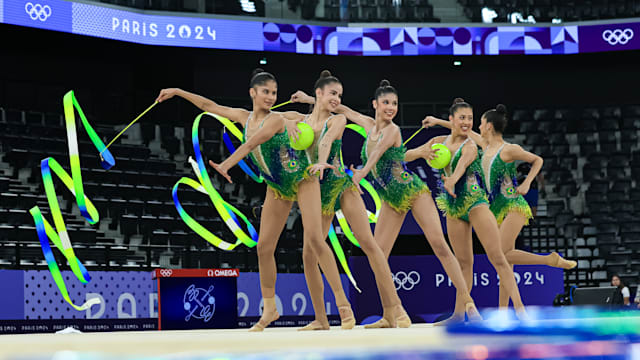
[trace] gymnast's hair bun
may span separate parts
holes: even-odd
[[[265,72],[262,68],[257,68],[255,69],[254,69],[251,76],[252,78],[256,76],[256,75],[260,73]]]
[[[507,109],[505,105],[502,104],[498,104],[496,107],[496,111],[497,113],[505,115],[507,113]]]
[[[320,75],[320,78],[324,78],[331,77],[332,75],[330,71],[328,70],[323,70]]]
[[[465,100],[461,98],[455,98],[453,102],[453,106],[454,105],[462,103],[465,103]]]
[[[391,84],[388,80],[384,79],[380,81],[379,86],[380,87],[382,88],[391,86]]]

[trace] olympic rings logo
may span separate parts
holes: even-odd
[[[172,273],[172,270],[170,269],[161,269],[160,271],[160,275],[163,277],[171,277]]]
[[[633,29],[627,28],[623,30],[619,29],[611,30],[605,30],[602,34],[602,38],[612,46],[620,44],[621,45],[625,45],[633,38],[634,34]]]
[[[400,271],[392,275],[394,281],[396,285],[396,290],[405,289],[403,290],[409,291],[413,289],[415,285],[419,283],[421,278],[419,273],[415,271],[412,271],[408,273]]]
[[[51,16],[52,12],[51,7],[48,5],[43,6],[36,3],[35,5],[28,1],[25,5],[25,12],[29,15],[32,20],[39,20],[44,22]]]

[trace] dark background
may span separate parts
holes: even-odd
[[[453,98],[462,97],[474,105],[477,111],[483,111],[500,102],[510,107],[521,105],[588,105],[624,104],[637,102],[636,88],[640,77],[637,67],[640,57],[638,51],[572,55],[531,55],[459,57],[445,56],[367,57],[301,55],[285,53],[266,53],[149,46],[20,27],[2,24],[0,28],[2,43],[0,81],[0,103],[6,108],[28,109],[61,112],[61,96],[70,89],[74,90],[85,111],[102,123],[125,123],[152,103],[160,89],[166,87],[179,87],[202,94],[224,104],[249,107],[248,84],[252,70],[258,66],[276,75],[279,81],[279,101],[285,101],[294,90],[301,89],[310,92],[321,70],[330,69],[344,84],[344,103],[358,109],[370,108],[370,100],[379,81],[386,78],[399,90],[403,110],[397,121],[404,125],[417,123],[429,110],[424,104],[450,104]],[[153,111],[147,122],[182,124],[188,126],[198,109],[183,101],[177,100],[162,105],[161,111]],[[268,65],[258,65],[261,58],[267,58]],[[462,66],[453,66],[453,60],[462,61]],[[407,103],[423,103],[411,107]]]

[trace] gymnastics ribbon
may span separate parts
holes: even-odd
[[[255,229],[246,217],[238,210],[233,206],[224,200],[219,193],[213,186],[207,172],[200,148],[198,132],[200,122],[203,115],[211,116],[222,122],[225,126],[229,127],[231,132],[236,136],[242,136],[242,132],[239,131],[231,121],[227,119],[208,112],[204,112],[197,116],[193,122],[192,131],[192,140],[195,157],[194,161],[191,157],[189,160],[196,174],[198,181],[185,177],[180,178],[174,186],[172,192],[174,203],[179,214],[182,219],[193,231],[213,245],[223,250],[231,251],[238,245],[243,244],[249,247],[253,247],[257,244],[258,238],[258,234]],[[229,243],[212,233],[201,225],[186,212],[182,206],[178,198],[178,191],[180,184],[186,185],[200,192],[208,195],[215,208],[227,226],[237,238],[235,243]],[[237,217],[240,217],[245,224],[250,234],[248,236],[242,229]]]
[[[352,276],[351,272],[348,266],[344,252],[339,242],[334,226],[332,224],[328,234],[330,242],[335,254],[349,279],[357,290],[361,292]],[[368,210],[367,210],[369,222],[374,224],[377,220],[381,206],[381,204],[379,196],[371,184],[365,179],[361,179],[360,184],[370,195],[373,199],[376,207],[376,212],[372,213]],[[337,210],[335,215],[342,230],[345,236],[353,245],[360,247],[360,245],[355,236],[351,230],[342,210]],[[346,127],[357,132],[366,138],[366,133],[362,127],[354,124],[349,124]],[[353,172],[349,169],[345,167],[345,171],[349,177],[353,178]],[[341,163],[345,164],[342,157],[342,151],[340,151],[340,155]]]
[[[241,240],[235,244],[229,244],[210,233],[187,215],[180,205],[177,196],[177,187],[181,181],[199,191],[211,194],[212,192],[202,188],[198,183],[188,178],[182,178],[174,187],[173,193],[174,201],[180,215],[190,228],[214,245],[220,247],[218,244],[224,244],[226,250],[232,250]],[[231,120],[215,114],[205,113],[216,118],[224,127],[223,142],[232,155],[236,150],[227,131],[240,141],[244,141],[243,133]],[[333,224],[329,232],[329,239],[340,264],[355,288],[360,292],[350,270],[343,250],[339,242]],[[368,212],[369,222],[376,222],[380,209],[381,203],[378,195],[367,180],[363,179],[360,183],[371,196],[376,204],[376,213]],[[355,245],[360,247],[359,243],[353,234],[341,210],[337,210],[336,216],[345,236]],[[248,158],[246,163],[243,159],[238,163],[241,169],[251,178],[261,184],[264,180],[257,170],[255,171],[250,167],[251,162]],[[192,162],[192,164],[201,184],[206,181],[200,178],[204,168],[204,163],[198,160],[197,165]],[[194,131],[196,132],[193,136],[195,156],[201,156],[199,146],[195,144],[198,140],[197,134],[197,126],[194,121]],[[366,133],[362,127],[351,124],[346,126],[366,137]],[[345,169],[349,176],[353,175],[349,169]],[[247,227],[251,229],[249,222],[245,220]],[[286,102],[271,109],[287,104]],[[219,195],[212,186],[212,191]],[[228,226],[232,225],[225,219]],[[222,217],[224,213],[218,210]],[[236,214],[242,216],[241,212]],[[215,206],[216,201],[212,200]],[[342,152],[340,155],[342,161]],[[222,200],[225,204],[230,205]]]
[[[233,121],[216,114],[206,112],[197,116],[192,127],[192,141],[196,160],[188,158],[199,181],[184,177],[179,179],[172,189],[172,194],[175,206],[181,218],[193,231],[213,245],[221,249],[230,251],[240,244],[252,247],[256,246],[258,239],[258,235],[253,226],[242,213],[222,198],[218,191],[214,188],[208,175],[200,149],[198,131],[200,121],[203,115],[213,116],[224,126],[223,141],[232,153],[236,151],[227,132],[228,131],[242,142],[244,139],[243,134]],[[178,189],[181,183],[208,195],[212,203],[227,226],[237,238],[235,243],[226,242],[206,229],[188,214],[182,206],[178,198]],[[248,176],[258,183],[262,183],[264,179],[258,170],[254,171],[243,159],[237,164]],[[244,222],[251,236],[245,233],[241,228],[238,217]],[[289,101],[272,107],[276,108],[291,103]]]
[[[79,209],[83,217],[91,224],[96,224],[99,220],[99,214],[89,198],[85,197],[82,181],[74,108],[79,114],[82,124],[94,145],[101,154],[101,165],[106,171],[116,164],[113,157],[87,120],[72,90],[64,95],[63,102],[69,152],[71,176],[67,173],[57,161],[50,157],[43,159],[40,166],[45,192],[54,222],[55,230],[43,216],[39,207],[35,206],[29,210],[34,220],[38,236],[45,259],[54,280],[64,299],[76,310],[83,311],[100,302],[99,298],[92,298],[79,306],[73,303],[70,297],[64,280],[52,251],[49,240],[60,250],[67,260],[73,273],[81,283],[85,284],[89,282],[91,278],[86,268],[75,255],[61,212],[51,172],[55,174],[75,197]]]

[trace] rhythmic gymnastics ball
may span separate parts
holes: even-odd
[[[437,150],[436,157],[432,160],[428,160],[427,163],[432,167],[436,169],[441,169],[447,166],[451,159],[451,153],[447,147],[443,144],[433,144],[431,148]]]
[[[290,144],[293,149],[298,150],[303,150],[309,147],[313,142],[314,138],[314,134],[313,130],[310,125],[309,125],[300,121],[297,125],[300,132],[298,135],[298,139],[296,142],[290,135]]]

